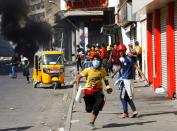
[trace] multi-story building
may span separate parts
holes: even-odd
[[[60,0],[29,0],[27,1],[29,5],[29,14],[28,14],[33,20],[38,21],[46,21],[51,25],[53,26],[55,22],[54,19],[55,14],[60,10],[59,8],[59,4]]]
[[[123,36],[122,42],[127,45],[131,43],[132,45],[137,39],[137,20],[135,15],[133,15],[132,10],[132,0],[119,0],[118,14],[118,25],[122,27],[121,32]]]
[[[128,44],[130,44],[134,45],[135,41],[139,41],[140,45],[142,48],[142,70],[146,76],[148,76],[147,69],[147,58],[146,37],[143,36],[146,36],[146,17],[145,19],[142,15],[141,18],[133,12],[135,1],[133,0],[119,0],[118,13],[117,11],[118,17],[118,24],[121,28],[121,36],[122,36],[120,40],[121,40],[120,43],[122,42],[123,43],[128,47]],[[141,4],[138,4],[138,6],[141,6]]]
[[[117,1],[113,0],[71,0],[65,1],[67,0],[61,0],[60,5],[61,11],[58,12],[57,17],[57,23],[56,28],[60,29],[58,30],[63,30],[63,39],[65,52],[67,52],[67,59],[71,59],[72,54],[75,53],[76,49],[75,50],[76,45],[80,45],[84,47],[88,44],[93,45],[97,43],[103,44],[102,43],[108,44],[115,43],[116,41],[116,31],[112,28],[115,28],[115,15],[114,13],[116,8],[118,4],[118,0]]]
[[[174,97],[177,91],[177,23],[177,1],[175,0],[134,0],[132,1],[133,9],[132,7],[133,14],[135,14],[139,20],[140,22],[140,26],[144,29],[141,36],[142,41],[143,41],[146,48],[147,58],[146,62],[147,68],[147,74],[149,82],[153,83],[153,86],[156,92],[159,88],[160,88],[164,90],[167,94],[170,99]]]
[[[31,0],[27,1],[29,5],[29,14],[28,14],[33,20],[38,21],[42,21],[46,20],[46,13],[45,4],[45,0]]]

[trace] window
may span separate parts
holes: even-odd
[[[45,65],[54,64],[52,65],[59,64],[63,64],[63,56],[60,54],[47,54],[43,56],[42,61],[44,65]]]

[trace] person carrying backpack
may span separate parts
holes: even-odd
[[[30,83],[29,76],[30,75],[29,70],[29,61],[27,57],[26,57],[22,54],[19,56],[21,57],[21,61],[20,66],[22,70],[23,74],[23,76],[26,76],[27,82]]]

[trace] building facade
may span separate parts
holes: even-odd
[[[118,19],[118,23],[117,23],[121,28],[121,36],[120,43],[124,43],[128,48],[128,44],[130,44],[134,45],[135,41],[138,41],[140,45],[142,48],[142,69],[143,73],[147,76],[147,51],[146,44],[147,46],[146,34],[147,30],[146,29],[146,16],[145,18],[142,14],[141,18],[133,12],[133,9],[136,8],[135,5],[138,6],[141,6],[141,4],[139,4],[137,5],[135,1],[133,0],[119,0],[118,13],[117,11]],[[142,7],[138,7],[140,8]]]
[[[45,0],[31,0],[27,1],[29,5],[29,14],[28,14],[33,20],[38,21],[45,21],[46,19],[46,13],[45,4]]]
[[[115,1],[111,0],[83,0],[79,1],[75,0],[70,1],[72,0],[64,1],[66,0],[61,0],[60,5],[61,11],[58,12],[57,17],[57,23],[56,28],[58,28],[58,30],[62,30],[64,31],[63,36],[63,43],[65,52],[67,51],[68,56],[66,58],[71,60],[72,53],[73,55],[76,51],[76,45],[79,45],[85,48],[87,44],[94,45],[97,43],[102,44],[102,43],[107,44],[115,43],[116,38],[115,37],[116,31],[109,29],[113,27],[114,27],[115,23],[115,6],[110,3],[115,3]],[[116,4],[119,1],[117,0]],[[107,26],[104,25],[109,25]]]
[[[152,83],[155,91],[160,88],[166,91],[168,98],[172,99],[175,95],[177,90],[177,23],[177,1],[173,0],[143,0],[145,1],[139,0],[133,0],[133,11],[139,19],[140,20],[144,20],[146,24],[146,36],[147,42],[146,46],[147,52],[147,74],[149,82]],[[143,35],[141,39],[144,39]]]
[[[56,13],[60,10],[60,0],[28,0],[27,3],[28,1],[29,9],[29,14],[28,14],[33,20],[38,21],[44,21],[48,22],[52,27],[55,23],[55,19],[54,17]]]

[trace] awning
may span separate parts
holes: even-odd
[[[65,19],[66,17],[75,16],[100,16],[104,15],[104,12],[102,11],[88,11],[84,10],[86,11],[82,10],[73,10],[69,11],[60,11],[55,15],[60,17],[60,19]]]
[[[101,29],[101,33],[109,35],[115,34],[115,33],[120,31],[121,27],[119,25],[115,24],[110,24],[108,25],[103,25]]]

